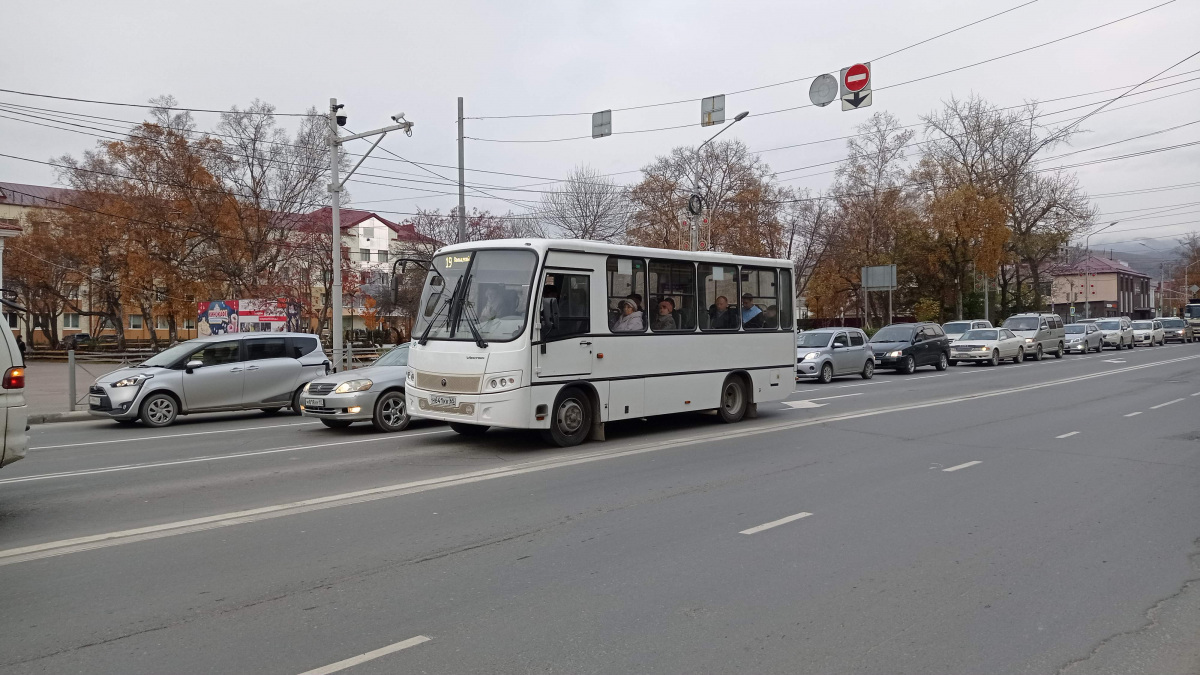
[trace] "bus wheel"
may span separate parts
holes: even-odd
[[[718,415],[723,422],[730,423],[738,422],[744,417],[747,407],[747,399],[744,382],[740,377],[732,375],[727,377],[722,387],[720,405],[718,409]]]
[[[559,393],[554,404],[550,421],[550,428],[542,433],[544,439],[549,443],[562,447],[576,446],[585,440],[591,428],[593,411],[588,398],[583,391],[575,387],[567,387]]]
[[[468,436],[478,436],[484,434],[489,428],[489,426],[454,422],[450,422],[450,426],[452,430],[461,435]]]

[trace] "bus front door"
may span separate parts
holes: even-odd
[[[586,375],[592,373],[593,343],[590,333],[590,280],[588,275],[548,271],[543,286],[543,297],[558,297],[559,324],[554,330],[546,332],[541,336],[541,343],[535,348],[537,376],[544,377],[575,375]]]

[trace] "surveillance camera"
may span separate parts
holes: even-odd
[[[335,114],[336,123],[340,127],[345,127],[347,120],[347,115],[344,109],[339,109]]]
[[[402,123],[405,118],[405,112],[400,112],[390,117],[395,123]]]

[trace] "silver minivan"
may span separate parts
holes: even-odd
[[[1041,361],[1044,354],[1052,354],[1057,358],[1062,358],[1065,352],[1065,326],[1059,315],[1044,313],[1024,313],[1011,316],[1003,322],[1002,327],[1010,330],[1016,335],[1024,339],[1026,357]]]
[[[865,333],[856,328],[827,328],[802,332],[797,337],[797,379],[813,378],[822,383],[829,383],[835,375],[858,375],[865,379],[872,379],[874,372],[874,360],[872,348],[868,343]]]
[[[329,372],[330,365],[315,335],[296,333],[247,333],[212,335],[176,345],[133,367],[122,368],[98,378],[89,389],[89,412],[95,416],[130,424],[140,419],[146,426],[161,427],[169,425],[181,414],[259,409],[270,413],[289,407],[299,414],[301,391],[308,382]]]

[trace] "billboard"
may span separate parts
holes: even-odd
[[[199,336],[232,333],[261,332],[301,332],[301,305],[297,301],[285,299],[268,300],[258,299],[239,299],[198,302],[197,327]]]

